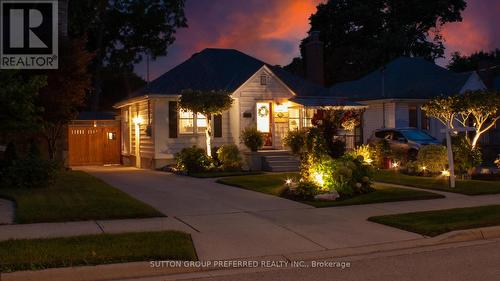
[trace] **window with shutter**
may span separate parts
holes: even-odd
[[[170,101],[169,104],[169,114],[168,112],[169,118],[169,138],[177,138],[178,130],[177,111],[177,102],[175,101]]]

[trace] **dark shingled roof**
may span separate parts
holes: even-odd
[[[495,78],[494,79],[493,83],[493,87],[496,91],[500,91],[500,75]]]
[[[281,68],[276,66],[272,66],[268,64],[234,49],[219,49],[207,48],[200,52],[195,54],[189,59],[165,73],[135,94],[137,96],[148,94],[173,95],[178,95],[181,91],[186,89],[207,90],[226,90],[231,92],[235,90],[245,82],[263,66],[267,65],[273,72],[277,76],[293,91],[298,95],[316,95],[327,94],[328,90],[321,86],[314,84],[287,72]]]
[[[389,98],[414,99],[427,99],[441,95],[448,95],[457,94],[466,82],[471,73],[455,73],[426,60],[419,58],[400,57],[387,64],[383,67],[357,80],[346,82],[336,84],[330,88],[330,95],[346,97],[356,100],[368,100]],[[385,96],[382,92],[382,68],[384,71]]]

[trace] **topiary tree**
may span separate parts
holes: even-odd
[[[493,91],[470,91],[460,95],[445,97],[437,97],[421,107],[427,115],[436,118],[444,124],[452,129],[456,129],[456,123],[463,127],[473,127],[476,132],[473,134],[466,133],[466,138],[472,146],[472,148],[476,148],[478,141],[483,134],[492,128],[500,118],[499,109],[500,111],[500,93]]]
[[[211,150],[212,134],[211,119],[213,115],[220,114],[231,107],[233,100],[230,96],[230,93],[223,91],[207,91],[193,90],[189,89],[183,91],[180,98],[179,105],[182,108],[190,110],[195,114],[200,113],[206,117],[207,121],[207,126],[205,131],[206,139],[206,151],[208,156],[212,156]]]

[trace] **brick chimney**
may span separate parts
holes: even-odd
[[[319,40],[320,31],[311,31],[304,46],[305,46],[305,58],[306,74],[306,78],[310,81],[320,85],[324,85],[324,63],[323,59],[324,55],[324,49],[323,42]]]

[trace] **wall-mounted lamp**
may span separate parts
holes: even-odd
[[[133,123],[137,125],[139,125],[143,123],[143,118],[139,116],[137,116],[133,118]]]

